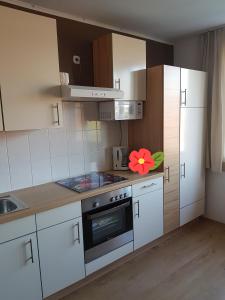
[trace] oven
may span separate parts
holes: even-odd
[[[85,261],[87,263],[112,251],[132,241],[133,241],[133,224],[132,201],[131,187],[128,187],[99,195],[82,201],[82,213],[83,223],[84,239]]]

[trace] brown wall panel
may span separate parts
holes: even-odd
[[[92,41],[97,38],[107,33],[112,32],[112,30],[80,22],[46,14],[17,6],[0,1],[0,5],[3,5],[46,16],[55,18],[57,21],[58,38],[59,56],[59,61],[60,71],[70,73],[70,84],[87,85],[93,85],[93,64]],[[173,65],[173,46],[161,43],[151,40],[147,40],[147,68],[155,65],[164,64]],[[75,65],[72,61],[73,55],[79,55],[81,59],[81,65]]]

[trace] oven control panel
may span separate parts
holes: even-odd
[[[131,186],[130,186],[109,192],[102,194],[89,198],[82,200],[82,211],[83,213],[86,212],[102,207],[115,202],[121,201],[125,199],[133,197],[132,196],[132,191]]]

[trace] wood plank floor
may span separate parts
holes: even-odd
[[[187,300],[225,300],[225,225],[204,219],[201,219],[183,228],[170,238],[154,248],[150,249],[114,270],[108,273],[76,291],[69,296],[62,299],[65,300],[121,300],[174,300],[178,299]]]

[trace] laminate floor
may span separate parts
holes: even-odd
[[[225,300],[225,225],[204,219],[200,220],[186,226],[159,245],[150,249],[108,273],[76,291],[72,294],[62,299],[65,300],[179,300]]]

